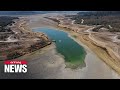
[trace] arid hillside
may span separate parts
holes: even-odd
[[[45,46],[51,44],[51,42],[45,34],[41,33],[36,33],[32,32],[27,24],[28,22],[29,24],[29,20],[25,18],[9,17],[0,17],[1,21],[0,22],[1,27],[0,28],[0,49],[1,47],[0,52],[0,60],[10,59],[14,59],[23,55],[28,54]]]

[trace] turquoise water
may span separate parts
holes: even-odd
[[[84,65],[85,67],[85,63],[84,61],[86,54],[86,53],[83,47],[79,45],[79,44],[69,37],[68,38],[68,34],[67,33],[60,30],[58,30],[47,28],[36,28],[38,29],[33,29],[33,31],[38,32],[42,32],[48,35],[49,38],[56,41],[55,44],[56,44],[56,48],[57,52],[64,56],[64,57],[66,64],[67,67],[76,68],[79,66],[83,67]]]

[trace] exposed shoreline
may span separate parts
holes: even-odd
[[[111,68],[109,68],[103,61],[99,61],[100,59],[96,57],[96,55],[92,52],[92,53],[95,56],[95,58],[94,58],[93,63],[95,59],[95,62],[96,62],[96,60],[98,60],[97,62],[99,62],[101,66],[103,64],[103,66],[102,66],[104,68],[105,67],[106,68],[106,66],[110,75],[110,73],[114,73],[114,75],[111,78],[115,78],[114,75],[117,76],[116,72],[113,71]],[[91,52],[91,50],[89,50],[89,48],[86,45],[82,44],[83,42],[81,44],[81,41],[79,39],[76,41],[85,48],[86,51],[87,51],[87,54],[86,57],[88,57],[90,55]],[[38,26],[36,24],[35,27],[34,27],[34,25],[32,26],[32,28],[39,28],[39,27],[51,27],[51,28],[57,28],[58,30],[59,28],[57,28],[56,24],[52,26],[51,25],[50,26],[49,25],[47,26],[47,25],[44,25],[42,26],[42,25],[40,25],[40,22]],[[87,63],[88,62],[88,59],[86,60],[86,58],[85,58],[85,62],[88,64],[89,67],[89,63]],[[101,76],[101,78],[105,76]],[[89,75],[88,75],[88,78],[89,78]],[[69,33],[69,35],[71,34]],[[94,71],[94,69],[92,71]],[[103,69],[104,71],[106,71]],[[105,74],[104,72],[103,74]],[[99,73],[99,70],[98,70]],[[90,71],[87,71],[90,72]],[[73,38],[73,39],[75,39]],[[107,76],[107,74],[106,75]],[[51,22],[51,21],[50,21]],[[49,23],[49,22],[48,23]],[[36,26],[37,26],[37,27]],[[73,33],[73,32],[72,32]],[[74,33],[75,34],[75,33]],[[79,41],[78,40],[79,40]],[[88,55],[88,56],[87,55]],[[91,57],[91,56],[90,56]],[[89,58],[90,59],[90,58]],[[96,66],[97,67],[97,66]],[[107,70],[106,70],[107,71]],[[94,76],[94,75],[93,75]],[[96,77],[95,77],[96,78]],[[99,77],[100,78],[100,77]],[[118,78],[118,77],[117,78]]]
[[[55,45],[53,44],[50,45],[40,49],[36,51],[25,55],[17,59],[24,59],[28,61],[28,73],[24,74],[5,74],[3,71],[3,61],[0,62],[0,78],[3,79],[23,79],[115,79],[120,78],[120,76],[114,71],[109,67],[99,58],[98,57],[89,47],[77,38],[73,38],[72,35],[76,35],[78,33],[73,32],[69,33],[67,32],[69,36],[82,46],[83,46],[87,53],[86,57],[85,58],[86,67],[85,67],[81,69],[79,68],[75,70],[69,69],[71,68],[66,68],[65,61],[62,56],[61,56],[56,52]],[[28,23],[29,28],[33,29],[34,28],[43,27],[59,29],[64,31],[61,27],[61,29],[57,27],[57,23],[54,22],[50,20],[44,19],[43,16],[39,15],[35,15],[26,17],[29,19],[34,21],[30,24]]]
[[[114,48],[109,47],[107,47],[106,42],[105,44],[104,39],[102,43],[101,42],[100,40],[99,42],[99,38],[98,40],[95,38],[98,38],[97,36],[93,38],[94,32],[93,35],[91,35],[90,26],[87,31],[87,28],[85,31],[86,26],[87,27],[86,25],[82,26],[81,24],[80,28],[81,26],[85,28],[84,29],[83,31],[81,27],[80,29],[76,24],[74,25],[70,23],[72,21],[67,21],[64,16],[62,17],[57,17],[57,18],[52,17],[49,19],[55,21],[55,20],[59,21],[58,23],[58,27],[61,27],[59,28],[66,30],[64,31],[68,31],[68,33],[70,33],[74,35],[75,33],[76,37],[77,38],[83,43],[88,46],[91,50],[95,52],[97,56],[107,64],[119,74],[120,74],[119,56],[118,52],[112,51],[115,49],[117,49],[113,47],[116,45],[112,44],[114,45],[112,47]],[[87,33],[84,32],[86,31]],[[117,44],[116,46],[117,48]]]
[[[81,45],[81,47],[82,45],[88,54],[89,49],[91,53],[92,52],[95,53],[97,57],[98,57],[106,64],[111,68],[116,71],[112,71],[114,72],[117,72],[119,74],[117,74],[119,78],[120,71],[119,73],[119,67],[118,69],[117,65],[114,64],[117,64],[112,61],[113,58],[110,56],[109,57],[109,53],[102,48],[103,47],[98,46],[91,41],[87,36],[88,35],[80,34],[79,34],[75,32],[70,30],[69,32],[66,28],[58,27],[64,30],[66,31],[64,32],[67,32],[69,34],[70,38],[74,39],[74,41],[75,41]],[[76,35],[76,38],[75,38],[71,36]],[[99,54],[102,53],[101,55]],[[88,41],[90,42],[87,42]]]

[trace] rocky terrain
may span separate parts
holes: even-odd
[[[5,32],[1,31],[0,34],[0,48],[1,46],[0,53],[0,60],[10,59],[14,59],[23,55],[28,54],[41,48],[46,46],[47,45],[51,44],[51,39],[50,41],[46,35],[42,33],[38,33],[32,32],[32,31],[29,27],[28,25],[29,21],[29,19],[23,17],[19,17],[19,19],[13,19],[14,23],[11,23],[6,26],[4,26],[10,30],[8,31],[3,31]]]
[[[78,36],[81,42],[82,41],[87,45],[107,64],[120,74],[120,41],[119,36],[120,38],[120,32],[112,31],[111,33],[110,29],[112,28],[109,24],[109,28],[105,27],[107,26],[99,25],[85,25],[83,24],[83,20],[80,20],[82,24],[78,24],[74,22],[76,21],[70,18],[71,17],[61,16],[57,16],[55,17],[51,17],[47,18],[50,19],[54,21],[58,22],[58,26],[64,28],[68,31],[73,31],[77,33],[78,33],[78,34],[77,38]],[[117,30],[119,30],[118,28]],[[99,51],[96,51],[97,50]]]
[[[62,30],[69,34],[68,35],[78,43],[83,46],[87,53],[85,59],[86,67],[82,68],[83,69],[79,68],[75,70],[69,69],[71,68],[66,68],[65,61],[63,57],[57,53],[55,44],[53,42],[49,47],[49,45],[34,52],[29,53],[18,58],[16,59],[23,60],[27,60],[28,64],[28,72],[25,74],[15,74],[7,73],[7,74],[3,72],[4,68],[4,61],[0,61],[0,78],[3,79],[116,79],[120,78],[118,74],[112,69],[109,67],[111,64],[107,65],[101,60],[112,61],[111,57],[107,54],[105,50],[92,43],[91,39],[89,38],[89,34],[92,30],[92,34],[97,32],[93,32],[94,30],[94,26],[82,25],[78,24],[74,24],[74,20],[70,20],[69,18],[65,18],[65,17],[59,14],[59,16],[56,16],[56,14],[53,16],[49,14],[47,15],[36,15],[23,18],[21,17],[17,22],[19,22],[19,20],[22,20],[21,24],[23,21],[23,19],[29,21],[29,19],[31,23],[23,24],[20,30],[19,31],[18,26],[15,28],[14,27],[12,28],[14,33],[17,32],[21,33],[20,36],[21,37],[20,39],[18,38],[14,39],[12,35],[9,39],[11,39],[15,41],[16,39],[25,41],[26,39],[26,42],[20,43],[20,45],[24,45],[24,48],[26,45],[26,51],[27,49],[27,41],[28,39],[30,44],[30,40],[28,38],[28,34],[27,32],[31,33],[33,36],[29,36],[29,38],[33,41],[35,36],[34,36],[29,28],[29,27],[34,29],[35,28],[40,27],[38,28],[43,27],[52,28],[58,30]],[[58,27],[58,23],[54,22],[54,21],[57,18],[61,23]],[[53,17],[52,18],[51,20],[46,18],[45,17],[49,16]],[[25,33],[27,36],[22,37]],[[42,33],[39,33],[39,35],[40,37]],[[19,23],[14,24],[16,25],[19,25]],[[60,27],[61,24],[64,28]],[[115,38],[119,38],[117,35]],[[3,41],[7,41],[7,39],[5,40],[1,40]],[[13,49],[13,51],[11,50],[12,53],[15,49]],[[116,66],[113,62],[112,64],[115,65]],[[13,43],[14,42],[10,43],[13,44]],[[70,27],[65,27],[68,26]],[[9,34],[8,37],[10,36]],[[74,36],[75,38],[72,37]],[[53,19],[54,19],[53,21],[52,20]],[[64,23],[63,21],[64,19]]]

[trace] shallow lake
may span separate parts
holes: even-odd
[[[63,56],[65,60],[67,68],[68,67],[74,68],[81,67],[85,67],[85,63],[84,61],[86,54],[85,50],[84,49],[84,48],[71,38],[69,37],[67,33],[61,30],[54,29],[48,28],[37,28],[32,30],[35,32],[42,32],[46,34],[46,36],[47,34],[49,38],[55,41],[56,48],[57,52]]]

